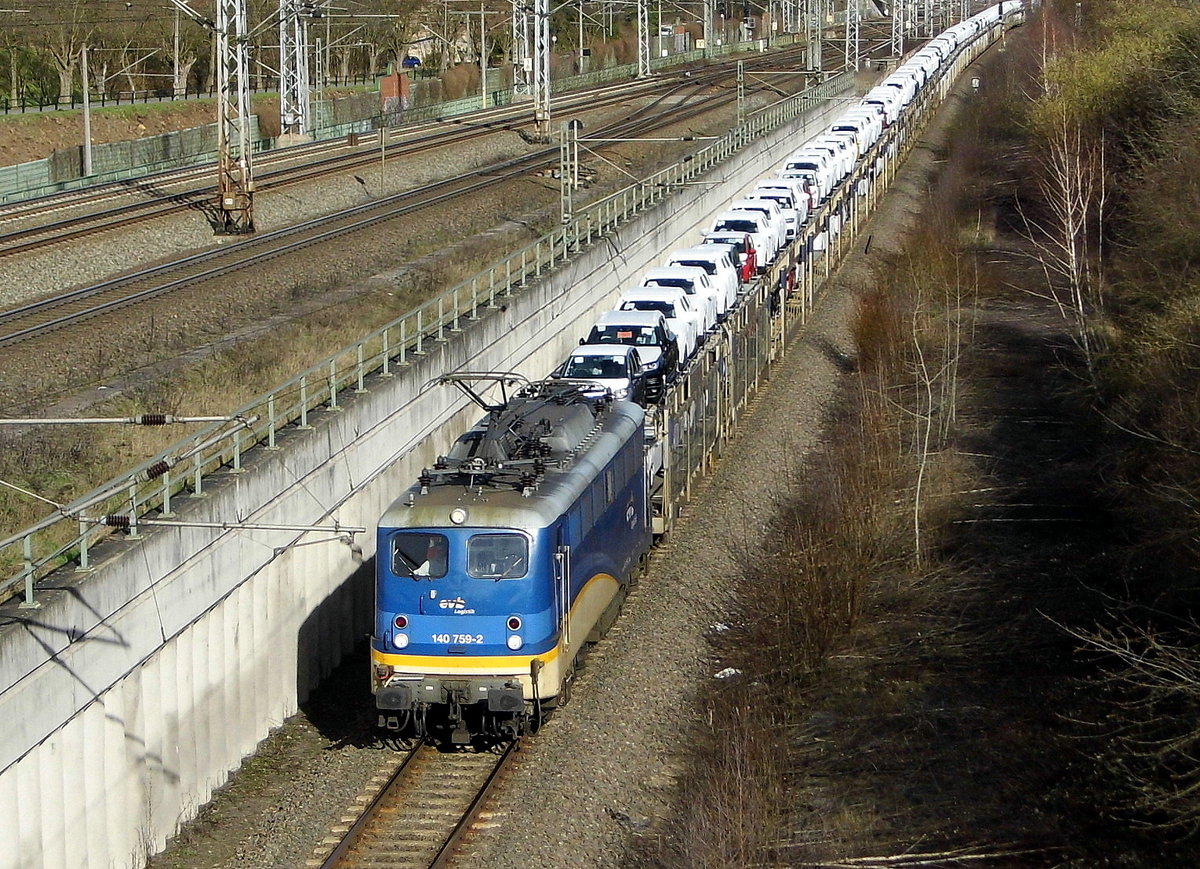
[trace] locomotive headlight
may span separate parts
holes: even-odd
[[[405,649],[409,644],[410,640],[406,633],[396,633],[393,637],[393,644],[396,649]]]
[[[468,514],[466,509],[462,507],[457,507],[450,511],[449,517],[452,523],[456,525],[462,525],[466,521]]]
[[[516,651],[522,648],[523,644],[523,640],[521,636],[515,634],[508,636],[506,644],[509,649],[513,651]]]

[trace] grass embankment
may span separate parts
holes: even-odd
[[[199,362],[173,363],[180,347],[209,340],[192,335],[168,336],[148,343],[136,361],[148,371],[142,385],[125,391],[121,399],[88,406],[87,415],[124,417],[148,411],[193,416],[228,414],[405,312],[411,310],[552,228],[557,191],[548,187],[535,195],[527,185],[522,193],[523,216],[512,216],[498,229],[496,215],[479,210],[456,214],[453,225],[461,241],[448,248],[441,233],[429,232],[403,245],[404,262],[382,261],[363,263],[361,273],[389,272],[386,290],[363,290],[356,275],[321,281],[301,277],[290,290],[292,302],[320,309],[245,339],[229,338]],[[72,428],[7,439],[0,453],[0,479],[59,503],[67,503],[162,451],[183,437],[179,429]],[[12,415],[43,415],[45,403],[96,387],[97,379],[136,384],[140,375],[115,368],[127,355],[112,359],[94,359],[72,371],[70,382],[42,385],[44,389],[8,412]],[[47,504],[0,486],[0,537],[29,526],[52,510]],[[682,143],[651,148],[626,145],[614,149],[636,174],[679,157],[691,146]],[[601,180],[584,194],[589,202],[627,184],[625,174],[600,172]],[[11,575],[20,569],[20,550],[0,555],[0,575]],[[36,555],[76,533],[73,523],[63,522],[59,538],[44,537]],[[719,130],[725,119],[714,115],[703,130]],[[160,365],[169,370],[164,374],[153,370]]]
[[[325,307],[246,340],[234,340],[199,361],[173,368],[163,375],[147,375],[142,385],[126,390],[119,399],[89,405],[87,416],[125,417],[143,413],[168,413],[190,416],[222,415],[234,411],[398,316],[416,307],[497,260],[528,237],[528,228],[516,227],[472,237],[470,242],[439,250],[413,250],[414,259],[385,292],[349,292],[344,302]],[[72,426],[7,437],[0,453],[0,479],[63,505],[172,446],[187,434],[180,428],[136,428],[105,426]],[[0,537],[29,526],[53,510],[44,502],[0,486]],[[344,286],[316,286],[301,280],[292,292],[298,304],[318,295],[349,290]],[[74,522],[62,522],[57,535],[43,535],[35,555],[77,533]],[[20,550],[0,554],[0,575],[8,576],[20,568]],[[482,214],[477,221],[480,234],[491,227],[491,219]],[[158,356],[169,360],[172,347],[163,346]],[[37,415],[41,405],[32,405],[27,415]],[[94,370],[82,369],[80,377],[94,376]]]
[[[713,639],[718,664],[742,671],[698,699],[712,714],[697,734],[676,817],[641,850],[637,863],[658,866],[1195,866],[1200,847],[1186,838],[1200,818],[1197,709],[1200,662],[1193,609],[1200,496],[1200,304],[1192,264],[1200,245],[1196,201],[1198,115],[1191,111],[1200,11],[1111,2],[1075,41],[1052,11],[1010,42],[1005,60],[987,70],[980,101],[961,123],[920,227],[858,306],[858,362],[827,435],[743,576],[737,625]],[[1092,192],[1079,213],[1055,200]],[[1055,46],[1079,47],[1054,63]]]

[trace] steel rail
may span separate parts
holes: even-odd
[[[409,831],[403,825],[414,818],[397,817],[385,820],[386,809],[399,804],[410,810],[424,808],[409,797],[431,782],[440,781],[439,776],[453,773],[454,758],[479,758],[480,754],[444,754],[429,746],[420,746],[411,751],[376,793],[320,865],[321,869],[346,869],[357,865],[354,852],[370,834],[393,844]],[[400,855],[390,855],[394,861],[413,866],[426,866],[430,869],[444,869],[452,858],[456,847],[476,819],[485,802],[520,747],[520,741],[508,742],[499,754],[494,755],[494,764],[480,783],[461,793],[460,806],[440,827],[420,831],[429,856],[413,855],[406,860]],[[439,767],[419,770],[413,761],[420,756]],[[376,865],[368,856],[361,863]]]
[[[126,194],[141,181],[175,183],[196,178],[206,178],[212,174],[212,162],[193,166],[174,168],[146,174],[135,183],[131,178],[108,182],[81,189],[60,192],[34,199],[0,205],[0,224],[44,212],[63,209]],[[509,105],[479,110],[468,114],[444,116],[410,122],[392,130],[399,135],[421,134],[443,128],[446,123],[492,123],[510,118],[517,119],[528,113],[527,106]],[[256,162],[260,167],[304,158],[309,155],[346,147],[346,135],[335,138],[269,150],[256,154]],[[613,85],[607,84],[581,92],[570,92],[562,96],[564,100],[576,100],[584,106],[591,98],[607,96],[607,92],[629,91],[630,81]],[[213,185],[207,185],[205,189],[212,193]]]
[[[374,819],[389,794],[405,774],[409,766],[420,750],[420,745],[409,751],[396,769],[365,807],[334,849],[321,864],[321,869],[333,869],[343,858],[358,840],[362,833]]]
[[[445,869],[454,855],[455,847],[459,844],[474,821],[488,796],[513,755],[520,750],[520,740],[514,740],[507,745],[494,768],[471,801],[466,811],[460,819],[430,865],[429,869]]]
[[[112,208],[0,234],[0,258],[76,239],[208,204],[213,192],[211,184],[159,195],[147,202],[119,205]],[[257,174],[258,190],[277,188],[330,174],[374,164],[379,156],[373,145],[360,146],[352,153],[335,155],[314,160],[305,158],[349,147],[344,139],[286,149],[266,159],[279,163],[300,159],[304,163]],[[453,129],[444,129],[445,119],[423,123],[416,130],[403,130],[404,139],[391,145],[397,157],[430,148],[445,147],[506,130],[515,130],[527,125],[523,110],[505,107],[465,116]],[[599,88],[565,97],[558,111],[601,108],[654,92],[665,86],[694,85],[718,80],[729,74],[728,64],[715,64],[689,76],[681,71],[649,80]],[[209,174],[207,167],[150,175],[133,185],[126,181],[91,189],[86,195],[62,194],[73,198],[29,208],[23,212],[0,212],[0,222],[8,222],[47,211],[86,206],[90,202],[101,202],[141,191],[154,184],[183,184]],[[753,68],[767,63],[766,58],[757,57],[744,62]],[[770,57],[776,61],[790,52],[786,49]]]
[[[88,287],[84,287],[0,313],[0,325],[38,317],[54,309],[108,293],[117,292],[133,284],[213,262],[219,263],[148,288],[125,293],[119,297],[72,313],[0,334],[0,346],[10,345],[45,332],[100,315],[205,280],[209,280],[342,235],[511,180],[515,176],[555,163],[559,149],[548,148],[448,179],[248,239],[230,247],[215,248]],[[698,104],[641,118],[635,115],[597,132],[631,134],[666,124],[674,124],[717,108],[733,99],[731,94],[717,94]],[[705,82],[689,82],[689,86],[703,87]],[[665,94],[656,104],[669,97]]]
[[[208,185],[159,195],[150,201],[122,205],[0,234],[0,257],[5,257],[107,231],[205,205],[211,200],[214,188]],[[377,163],[379,159],[378,151],[372,146],[359,148],[352,154],[338,154],[267,172],[258,172],[255,177],[259,192]],[[500,130],[513,130],[525,124],[485,127],[473,119],[472,126],[438,130],[412,138],[413,132],[407,131],[405,139],[391,145],[393,157],[402,157],[418,151],[458,144],[491,135]],[[149,185],[164,180],[148,175],[148,179],[99,196],[81,197],[58,208],[85,206],[89,201],[102,202],[117,196],[145,190]],[[578,100],[578,107],[603,107],[624,101],[633,95],[626,93],[603,93],[589,101]],[[211,174],[206,167],[203,172],[197,170],[179,178],[180,183]],[[344,139],[335,146],[324,145],[323,152],[347,147]],[[295,160],[299,155],[294,154],[276,161]]]

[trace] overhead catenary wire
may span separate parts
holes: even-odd
[[[245,422],[247,418],[240,416],[208,416],[184,417],[158,413],[149,413],[125,417],[67,418],[0,418],[0,425],[61,425],[84,424],[121,424],[153,427],[180,424],[216,422]]]

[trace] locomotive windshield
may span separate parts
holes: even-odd
[[[445,576],[447,572],[448,541],[444,535],[425,532],[400,532],[392,536],[392,572],[399,576],[410,576],[416,578],[440,578]]]
[[[467,544],[467,573],[472,578],[513,579],[525,576],[528,571],[528,540],[521,534],[479,534],[471,537]]]

